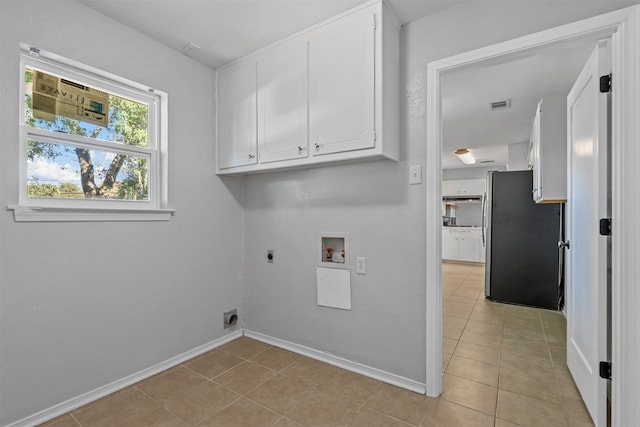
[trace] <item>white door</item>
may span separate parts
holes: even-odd
[[[607,360],[607,238],[599,235],[599,219],[609,217],[607,205],[609,191],[608,184],[608,94],[599,92],[599,76],[608,75],[611,69],[610,41],[602,41],[596,47],[569,94],[567,99],[568,143],[568,194],[566,232],[570,247],[566,252],[567,260],[567,364],[585,403],[596,425],[605,426],[607,421],[606,408],[606,394],[607,382],[599,377],[599,362]]]

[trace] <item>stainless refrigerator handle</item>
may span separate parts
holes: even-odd
[[[482,200],[482,239],[483,247],[487,246],[486,245],[485,238],[485,234],[486,214],[485,208],[486,200],[486,191],[483,195]]]

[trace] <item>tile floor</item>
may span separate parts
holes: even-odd
[[[497,304],[485,300],[483,295],[484,267],[444,263],[443,269],[443,393],[439,399],[429,398],[302,356],[244,337],[51,421],[46,426],[238,426],[367,426],[496,426],[527,425],[560,426],[592,425],[565,364],[565,321],[559,313],[542,310]]]

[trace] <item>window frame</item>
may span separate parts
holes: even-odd
[[[169,220],[176,210],[167,208],[168,201],[167,150],[167,105],[168,97],[166,93],[92,67],[29,46],[21,45],[20,61],[19,146],[18,204],[8,206],[14,213],[16,221],[74,221]],[[141,147],[64,133],[28,126],[25,121],[26,114],[25,97],[25,68],[32,68],[92,87],[123,98],[148,105],[147,147]],[[34,139],[39,141],[100,150],[148,159],[148,200],[88,199],[40,198],[29,197],[27,190],[27,142]]]

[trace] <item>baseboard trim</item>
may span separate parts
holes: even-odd
[[[306,356],[374,379],[421,394],[426,394],[426,384],[422,383],[394,374],[337,356],[311,348],[253,331],[244,329],[244,335],[250,338]]]
[[[14,422],[6,427],[30,427],[43,423],[110,394],[120,390],[179,364],[222,345],[243,335],[243,331],[239,330],[230,334],[210,342],[164,361],[106,385],[102,386],[91,391]]]

